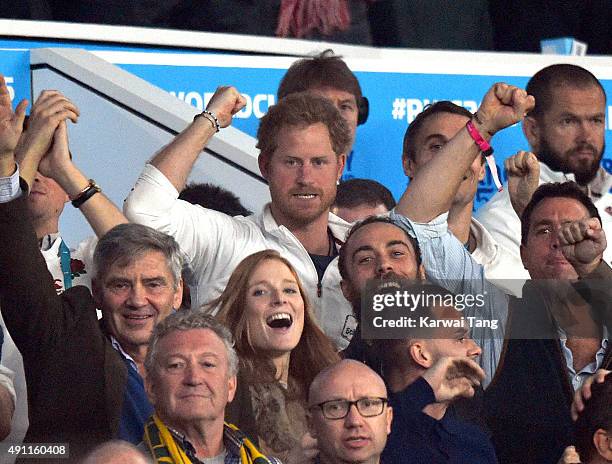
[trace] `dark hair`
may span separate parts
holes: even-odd
[[[408,234],[403,228],[398,226],[392,219],[386,216],[371,216],[354,224],[347,235],[344,243],[339,252],[339,258],[338,265],[340,274],[343,280],[348,280],[347,263],[347,246],[352,236],[360,229],[368,225],[376,223],[390,224],[402,230],[413,247],[415,252],[416,257],[417,267],[421,265],[421,253],[419,245],[416,239]]]
[[[418,320],[422,318],[439,319],[447,317],[452,314],[458,317],[463,313],[448,305],[449,301],[454,301],[454,294],[445,288],[433,283],[425,281],[426,282],[412,282],[405,290],[412,294],[422,295],[418,305],[411,309],[411,317]],[[383,371],[387,377],[393,366],[397,364],[399,350],[411,340],[419,338],[428,339],[442,338],[435,332],[439,329],[418,324],[414,327],[406,327],[402,333],[402,338],[396,339],[379,339],[374,341],[372,348],[374,355],[382,361]]]
[[[546,183],[539,186],[532,195],[531,199],[525,208],[521,216],[521,243],[524,247],[527,243],[531,222],[531,216],[536,207],[544,200],[548,198],[567,198],[574,199],[582,204],[587,210],[590,217],[597,218],[601,224],[601,218],[595,206],[591,200],[580,188],[576,183],[571,181],[560,183]]]
[[[261,118],[257,134],[257,146],[260,150],[260,156],[269,157],[276,150],[278,133],[287,126],[291,127],[304,128],[314,124],[321,123],[327,127],[333,151],[338,155],[347,153],[350,145],[350,132],[347,124],[334,105],[326,98],[306,92],[302,92],[289,95],[270,108],[266,115]]]
[[[174,287],[178,287],[184,260],[184,256],[174,238],[164,233],[147,226],[133,223],[116,225],[101,238],[96,246],[93,259],[96,279],[104,279],[110,267],[116,263],[122,267],[130,264],[143,255],[151,251],[158,251],[164,255],[168,268],[171,272],[174,279]]]
[[[591,389],[591,398],[585,402],[585,407],[583,411],[580,415],[575,425],[576,437],[576,448],[583,463],[588,463],[598,454],[593,442],[593,436],[598,429],[603,429],[612,434],[612,374],[608,374],[603,383],[593,383]]]
[[[444,100],[427,105],[422,112],[418,114],[412,122],[411,122],[406,130],[403,141],[403,149],[402,156],[407,159],[415,160],[416,147],[415,146],[414,141],[426,120],[430,117],[440,113],[445,113],[456,114],[471,119],[473,115],[469,110],[450,101]]]
[[[293,93],[301,92],[320,87],[329,87],[345,91],[354,95],[357,105],[362,98],[362,93],[360,85],[356,77],[339,55],[335,56],[332,50],[329,49],[315,56],[301,59],[294,62],[287,71],[278,87],[277,96],[279,100]]]
[[[245,208],[241,203],[238,197],[233,193],[225,188],[208,183],[191,183],[184,188],[179,195],[179,199],[184,200],[192,204],[200,205],[205,208],[210,209],[224,213],[230,216],[248,216],[253,213]]]
[[[370,179],[353,178],[342,182],[338,185],[334,206],[345,208],[353,208],[364,204],[373,207],[382,204],[389,210],[395,207],[396,203],[391,193],[385,186],[378,182]]]
[[[527,93],[535,98],[536,103],[534,108],[528,115],[537,119],[542,117],[549,109],[552,104],[553,90],[563,86],[582,89],[594,86],[600,89],[606,100],[606,95],[605,91],[598,79],[589,71],[579,66],[571,64],[555,64],[544,68],[537,72],[529,81],[526,88]]]

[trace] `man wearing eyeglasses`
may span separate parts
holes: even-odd
[[[309,408],[308,419],[310,434],[317,439],[319,454],[314,462],[322,464],[349,463],[378,464],[389,434],[393,415],[392,410],[387,404],[387,392],[383,380],[372,370],[363,363],[352,360],[343,360],[321,371],[312,383],[309,392]]]

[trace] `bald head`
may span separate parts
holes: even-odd
[[[374,371],[362,362],[349,359],[345,359],[330,366],[320,371],[311,384],[308,397],[310,405],[317,404],[327,399],[321,399],[328,387],[336,386],[336,388],[348,383],[357,382],[362,379],[366,379],[365,383],[372,385],[372,390],[377,392],[376,396],[387,397],[386,387],[381,377]]]
[[[136,464],[150,464],[151,462],[141,451],[132,444],[128,442],[120,440],[113,440],[102,444],[95,448],[82,462],[82,464],[121,464],[125,463]]]
[[[321,463],[326,464],[352,462],[350,463],[377,464],[390,432],[392,416],[392,409],[386,405],[387,393],[383,380],[371,369],[361,362],[350,360],[343,360],[321,371],[312,383],[309,392],[309,427],[311,435],[317,439],[320,452]],[[339,416],[343,410],[347,412],[345,417],[330,418],[330,416]]]

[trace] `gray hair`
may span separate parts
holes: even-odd
[[[223,343],[227,351],[229,376],[237,375],[238,368],[238,356],[234,348],[234,342],[231,332],[223,325],[200,309],[192,309],[188,310],[181,310],[171,314],[156,325],[151,336],[144,364],[147,375],[154,373],[158,355],[158,345],[161,339],[166,336],[175,331],[185,331],[195,329],[209,329],[219,337]]]
[[[174,279],[174,287],[176,288],[179,282],[184,261],[183,254],[174,238],[164,233],[143,225],[129,223],[115,226],[100,239],[94,251],[94,266],[95,270],[94,277],[103,279],[112,265],[116,263],[120,266],[127,266],[146,253],[157,250],[163,254]]]

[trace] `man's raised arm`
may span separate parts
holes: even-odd
[[[28,104],[28,100],[22,100],[13,113],[10,95],[3,76],[0,73],[0,177],[8,177],[15,173],[16,169],[14,154],[15,148],[18,142],[22,132],[25,115],[25,111]]]
[[[480,153],[480,149],[466,128],[460,131],[448,142],[434,159],[423,167],[411,182],[396,207],[396,211],[416,222],[428,222],[443,213],[448,211],[465,172]],[[534,105],[534,99],[523,90],[503,83],[496,83],[485,95],[480,107],[471,122],[482,138],[488,141],[498,131],[523,119],[525,115]]]
[[[232,116],[245,106],[246,101],[234,87],[226,86],[218,88],[207,106],[207,110],[194,119],[192,123],[178,135],[151,160],[151,164],[161,171],[179,193],[184,187],[187,179],[196,160],[212,136],[221,128],[225,128],[231,124]]]
[[[20,174],[31,189],[37,172],[56,181],[71,199],[76,200],[77,204],[87,196],[88,198],[78,206],[99,238],[116,225],[128,222],[122,212],[103,194],[99,192],[90,196],[88,178],[77,168],[72,159],[69,148],[66,120],[69,119],[76,123],[79,112],[77,107],[67,98],[57,91],[43,91],[33,106],[27,130],[23,133],[15,152],[15,156],[20,167]]]

